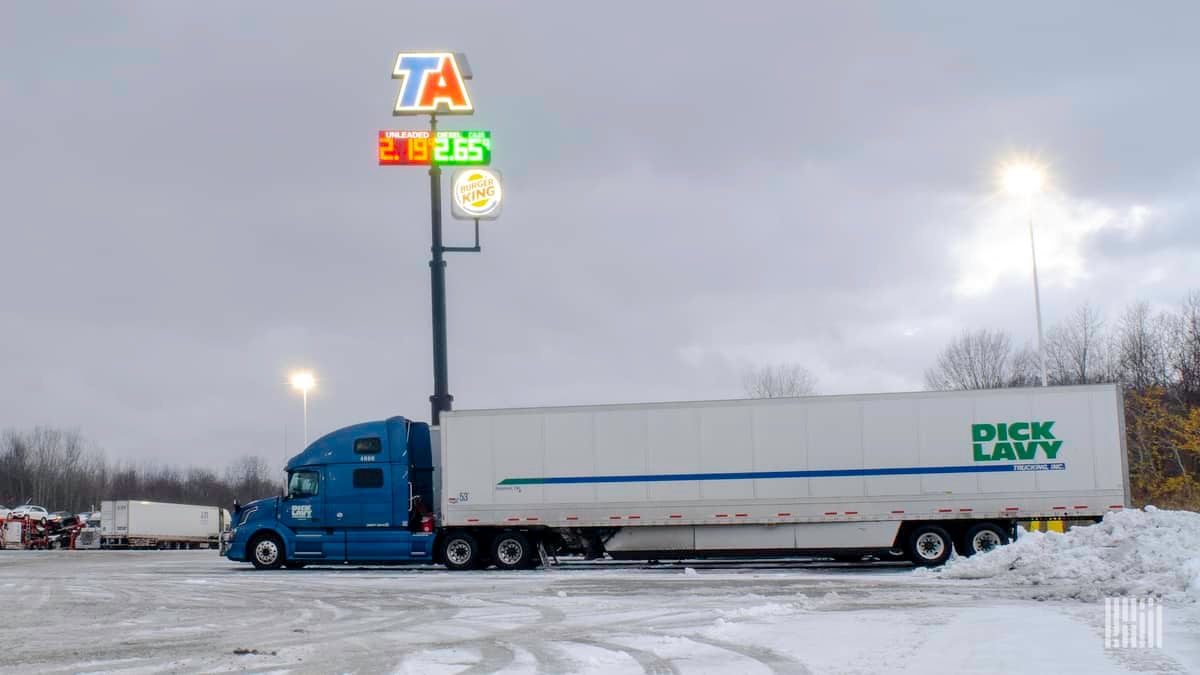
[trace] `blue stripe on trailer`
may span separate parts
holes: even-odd
[[[615,475],[599,476],[567,476],[532,478],[506,478],[497,485],[543,485],[690,481],[844,477],[986,473],[996,473],[1030,471],[1065,470],[1066,466],[1064,462],[1049,463],[997,464],[984,464],[957,466],[919,467],[898,467],[859,469],[808,470],[745,472]]]

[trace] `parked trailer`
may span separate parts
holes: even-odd
[[[131,500],[106,500],[101,503],[101,523],[100,544],[101,548],[217,548],[221,532],[229,526],[229,512],[218,507]]]
[[[1129,503],[1121,394],[1115,384],[1067,387],[446,412],[439,431],[401,417],[347,427],[322,437],[288,463],[288,494],[247,504],[221,547],[229,558],[262,567],[299,566],[314,562],[399,562],[438,559],[454,570],[487,566],[515,568],[535,563],[539,549],[638,559],[760,555],[904,556],[921,565],[942,564],[956,547],[964,556],[1008,542],[1019,518],[1092,521]]]

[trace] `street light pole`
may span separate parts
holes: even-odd
[[[310,389],[314,387],[316,383],[316,379],[310,371],[296,371],[291,374],[290,379],[291,386],[296,390],[301,391],[303,403],[303,431],[304,447],[307,448],[308,444],[308,426],[307,403],[307,394]]]
[[[1033,222],[1033,195],[1031,191],[1027,200],[1028,221],[1031,249],[1031,255],[1035,296],[1035,306],[1037,318],[1038,348],[1040,364],[1041,386],[1046,387],[1048,383],[1046,363],[1046,355],[1044,346],[1043,325],[1040,301],[1040,289],[1038,277],[1036,252]]]
[[[1041,386],[1046,387],[1048,383],[1040,295],[1033,221],[1033,210],[1034,196],[1042,187],[1044,178],[1043,171],[1037,164],[1026,161],[1009,164],[1004,168],[1003,177],[1004,187],[1010,194],[1025,196],[1031,252],[1032,272],[1035,295],[1035,302]]]
[[[304,446],[307,447],[308,443],[308,428],[307,405],[307,388],[302,390],[303,408],[303,430]]]

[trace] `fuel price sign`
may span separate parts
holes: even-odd
[[[381,130],[378,137],[378,165],[457,165],[488,166],[491,159],[491,144],[490,131],[480,130],[448,131],[438,131],[435,139],[428,130]]]

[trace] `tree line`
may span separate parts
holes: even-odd
[[[110,463],[100,450],[90,447],[80,431],[38,426],[29,431],[9,430],[0,435],[0,504],[10,507],[26,503],[40,505],[52,511],[60,510],[79,513],[98,508],[103,499],[133,499],[229,507],[235,499],[244,502],[280,492],[281,480],[261,457],[245,456],[232,463],[221,475],[209,468],[198,467],[182,468],[156,464]]]
[[[1132,498],[1137,505],[1152,503],[1161,507],[1200,510],[1200,292],[1192,291],[1174,308],[1156,311],[1146,302],[1132,303],[1111,322],[1089,304],[1080,307],[1046,333],[1045,345],[1047,382],[1051,385],[1065,385],[1116,382],[1124,388],[1126,438]],[[1040,385],[1041,381],[1040,357],[1035,349],[1027,345],[1016,347],[1011,335],[1002,330],[979,329],[966,331],[945,346],[925,375],[926,387],[935,390],[961,390]]]

